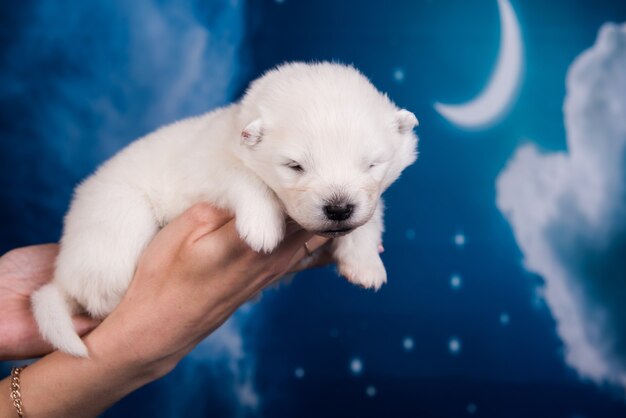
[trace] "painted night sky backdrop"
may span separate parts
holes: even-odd
[[[278,63],[295,60],[335,60],[355,65],[400,106],[412,110],[419,117],[420,158],[386,194],[387,209],[384,259],[390,282],[377,293],[352,287],[329,268],[300,274],[291,284],[266,292],[260,301],[247,305],[219,331],[200,345],[171,375],[136,392],[107,412],[104,417],[512,417],[612,418],[626,416],[626,192],[626,26],[602,26],[626,21],[625,1],[512,0],[523,38],[524,58],[521,85],[507,114],[487,128],[467,130],[454,126],[433,109],[434,102],[458,103],[471,100],[485,88],[500,53],[500,23],[497,0],[391,1],[386,2],[281,0],[127,1],[32,0],[0,3],[0,252],[19,246],[57,240],[73,187],[105,159],[137,137],[171,121],[213,109],[237,99],[251,80]]]

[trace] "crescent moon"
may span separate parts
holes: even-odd
[[[442,116],[452,123],[460,127],[468,129],[475,129],[485,127],[499,120],[510,108],[516,98],[521,79],[523,60],[523,44],[518,20],[509,0],[498,0],[499,11],[501,26],[501,35],[498,61],[488,83],[483,92],[469,102],[461,104],[451,104],[435,103],[434,107]]]

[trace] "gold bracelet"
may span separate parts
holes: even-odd
[[[23,410],[23,405],[21,397],[20,374],[26,366],[22,367],[13,368],[11,372],[11,392],[10,397],[17,412],[19,418],[23,418],[24,415]]]

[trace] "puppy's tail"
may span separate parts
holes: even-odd
[[[72,320],[70,307],[64,297],[59,288],[53,283],[49,283],[38,290],[32,295],[31,300],[34,316],[39,328],[41,335],[55,347],[61,351],[65,352],[78,357],[88,357],[88,352],[87,348],[75,331]]]

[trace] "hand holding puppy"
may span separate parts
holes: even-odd
[[[135,277],[121,303],[93,333],[96,338],[100,334],[119,334],[126,345],[127,353],[141,363],[151,359],[165,367],[164,373],[218,327],[241,305],[288,272],[294,271],[307,256],[306,242],[309,251],[315,251],[327,242],[326,238],[315,236],[292,223],[288,226],[285,239],[271,255],[255,252],[239,237],[234,219],[227,213],[205,204],[197,204],[161,231],[141,256]],[[87,347],[97,353],[97,346],[92,346],[91,335],[86,340]]]
[[[21,376],[21,391],[29,417],[95,416],[112,404],[134,390],[166,374],[198,343],[217,328],[243,303],[287,272],[300,268],[303,260],[309,259],[307,251],[322,251],[327,239],[314,236],[291,223],[287,228],[285,240],[269,255],[256,253],[240,239],[231,216],[206,204],[200,204],[192,207],[161,230],[142,254],[131,285],[118,306],[96,329],[83,339],[90,352],[90,358],[79,358],[60,352],[54,352],[24,370]],[[10,402],[0,402],[0,416],[11,416],[13,412]],[[9,380],[5,379],[0,384],[0,393],[8,393]],[[54,258],[54,247],[44,265],[49,269]],[[0,275],[0,285],[5,285],[6,276]],[[29,266],[15,265],[18,270]],[[319,262],[326,260],[323,254]]]

